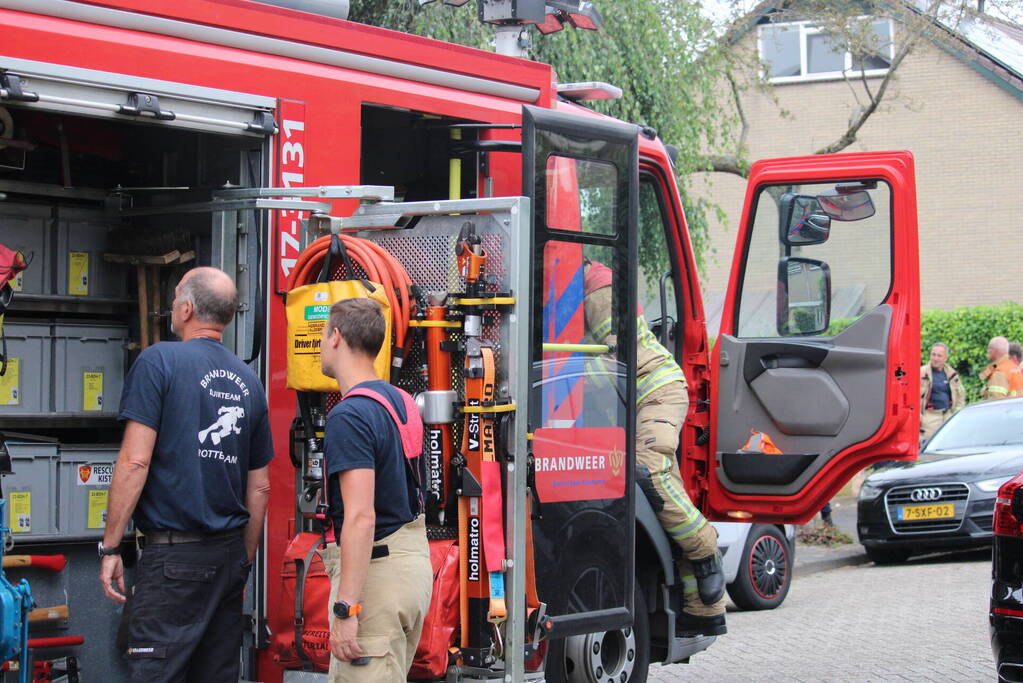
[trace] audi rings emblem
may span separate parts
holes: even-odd
[[[930,488],[918,488],[913,490],[910,497],[913,502],[935,501],[941,498],[942,494],[941,488],[935,487]]]

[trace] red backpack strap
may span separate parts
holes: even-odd
[[[355,396],[362,396],[374,399],[387,410],[398,429],[401,438],[404,455],[408,459],[419,457],[422,453],[423,435],[423,423],[414,399],[406,392],[396,387],[393,387],[403,399],[406,415],[406,419],[403,423],[390,400],[385,396],[374,390],[366,388],[356,388],[345,394],[342,400]]]
[[[416,493],[417,514],[422,514],[425,510],[424,488],[419,468],[419,458],[422,454],[424,429],[422,419],[414,400],[408,393],[401,389],[391,386],[403,399],[406,417],[403,423],[390,400],[380,392],[364,387],[352,389],[342,397],[342,401],[354,396],[363,396],[374,400],[385,408],[397,427],[402,443],[407,476],[410,480]]]

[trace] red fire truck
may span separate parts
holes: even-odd
[[[600,346],[587,337],[581,304],[583,262],[596,259],[615,270],[615,331],[618,340],[636,339],[636,303],[689,378],[690,408],[680,419],[682,476],[694,501],[710,518],[778,523],[806,521],[858,471],[877,460],[916,456],[919,303],[914,163],[908,151],[766,160],[752,166],[716,347],[710,348],[696,264],[669,152],[653,131],[595,114],[582,103],[610,90],[599,84],[558,84],[549,66],[250,0],[0,0],[0,241],[29,259],[5,318],[7,371],[0,379],[0,418],[15,472],[3,482],[16,554],[64,554],[72,561],[59,573],[23,570],[40,605],[69,608],[34,626],[32,637],[82,635],[83,645],[32,653],[36,660],[75,655],[85,680],[122,680],[115,636],[120,611],[95,586],[95,541],[101,537],[106,486],[120,436],[116,413],[124,371],[137,351],[170,336],[166,311],[177,279],[193,265],[212,264],[236,275],[243,302],[224,342],[258,369],[266,385],[276,449],[265,539],[246,598],[245,677],[254,681],[316,680],[310,672],[284,670],[275,660],[270,634],[281,630],[284,551],[297,533],[315,528],[315,460],[305,446],[318,418],[301,415],[297,393],[287,386],[289,353],[285,298],[310,243],[332,232],[371,241],[403,266],[412,284],[450,310],[431,328],[412,294],[397,303],[394,382],[423,394],[428,425],[442,423],[457,460],[458,436],[475,414],[494,432],[505,545],[499,570],[507,580],[507,618],[456,644],[446,680],[642,681],[651,662],[679,662],[711,645],[713,637],[676,638],[683,586],[668,541],[634,474],[635,345]],[[489,412],[466,403],[460,370],[474,340],[493,352],[498,369]],[[424,338],[444,329],[453,373],[446,393],[430,385]],[[488,257],[483,277],[467,282],[455,254],[464,242]],[[752,431],[769,434],[782,453],[760,453],[748,445]],[[652,277],[638,268],[640,250],[664,254]],[[524,597],[531,572],[544,610],[528,609]],[[598,355],[611,383],[593,383],[591,360]],[[838,333],[832,328],[833,304],[851,321]]]

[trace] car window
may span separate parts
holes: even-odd
[[[977,409],[967,409],[956,414],[932,439],[926,447],[928,452],[974,447],[1014,444],[1023,444],[1023,402],[1012,401],[1004,404],[986,405]]]

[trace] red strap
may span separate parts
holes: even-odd
[[[353,389],[343,396],[342,400],[355,396],[364,396],[375,400],[386,409],[397,427],[402,441],[403,451],[407,460],[418,457],[422,454],[423,444],[423,423],[414,400],[408,393],[397,387],[393,387],[403,398],[406,415],[406,422],[402,422],[390,400],[380,393],[371,389],[362,387]]]
[[[505,544],[503,532],[503,522],[501,478],[501,464],[496,461],[483,461],[482,466],[482,483],[483,494],[482,498],[484,558],[487,572],[499,572],[504,571],[503,562],[505,555]]]

